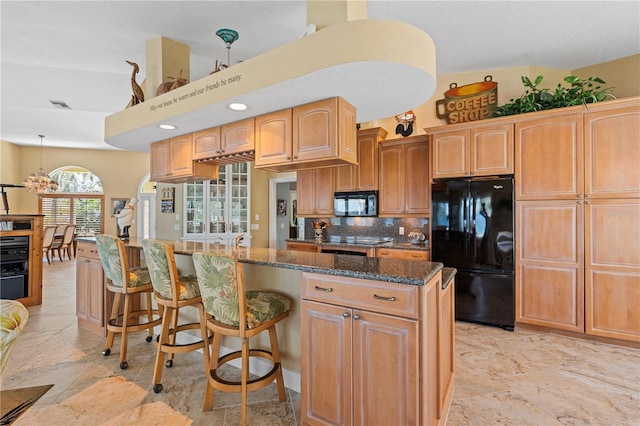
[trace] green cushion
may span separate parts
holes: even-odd
[[[173,299],[173,286],[171,280],[169,266],[166,253],[166,245],[161,242],[147,239],[142,241],[145,257],[149,270],[154,291],[164,298],[169,299]],[[177,285],[179,288],[178,300],[186,300],[200,296],[200,290],[198,286],[196,277],[192,276],[180,276]]]
[[[103,234],[96,235],[96,244],[104,272],[107,277],[111,282],[113,286],[119,287],[123,287],[124,283],[123,266],[121,255],[116,237]],[[146,267],[129,268],[129,281],[128,286],[129,288],[147,285],[151,283],[149,272]]]
[[[236,261],[232,257],[215,255],[206,253],[194,253],[192,256],[205,310],[218,321],[238,328],[240,316],[239,311],[237,273]],[[289,310],[292,302],[284,296],[276,293],[253,291],[245,292],[247,309],[245,317],[249,329],[255,328]]]

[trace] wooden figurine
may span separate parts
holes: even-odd
[[[133,67],[131,79],[132,90],[133,92],[131,101],[127,107],[128,107],[144,102],[144,94],[142,89],[137,83],[135,79],[136,74],[139,72],[139,68],[138,64],[127,60],[125,61]]]
[[[158,87],[156,94],[157,96],[168,92],[182,86],[186,85],[188,82],[187,80],[182,78],[182,70],[180,70],[180,74],[179,78],[175,79],[174,77],[167,77],[172,80],[161,83]]]

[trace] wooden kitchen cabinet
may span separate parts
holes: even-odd
[[[621,199],[596,199],[585,202],[585,221],[586,225],[585,252],[585,332],[594,335],[640,342],[640,266],[640,240],[637,232],[640,215],[640,198]]]
[[[425,130],[430,136],[432,160],[432,179],[444,178],[486,176],[510,174],[514,174],[514,132],[512,123],[486,126],[480,126],[475,122],[472,126],[468,124],[456,126],[454,131],[450,126]]]
[[[516,246],[516,322],[524,323],[618,339],[640,341],[640,318],[636,308],[640,303],[640,243],[635,232],[640,214],[638,206],[640,194],[640,169],[637,162],[640,152],[637,136],[640,132],[640,99],[633,98],[596,104],[587,110],[581,107],[558,111],[548,111],[517,119],[516,124]]]
[[[388,132],[382,128],[377,128],[359,130],[357,135],[358,145],[358,164],[350,166],[341,166],[335,168],[335,192],[378,190],[378,171],[379,167],[378,152],[379,141],[384,140]]]
[[[418,136],[397,140],[380,142],[379,154],[380,173],[379,180],[379,217],[400,217],[429,215],[430,209],[430,192],[431,188],[429,174],[429,146],[426,136]]]
[[[430,252],[425,250],[398,249],[390,248],[376,248],[376,257],[383,258],[390,258],[410,260],[422,260],[426,261],[430,260]]]
[[[319,252],[319,247],[318,245],[314,243],[298,242],[289,242],[289,240],[286,244],[286,249],[289,250],[293,250],[311,252]]]
[[[104,272],[97,249],[95,244],[79,242],[77,249],[76,272],[76,313],[78,320],[78,326],[88,330],[100,336],[106,336],[105,317],[106,317]]]
[[[301,296],[302,300],[301,327],[302,350],[301,367],[302,390],[301,413],[303,424],[318,425],[399,425],[410,424],[427,425],[444,423],[448,406],[440,406],[440,401],[451,402],[453,374],[449,365],[445,365],[447,371],[440,372],[439,342],[452,342],[453,335],[444,336],[440,333],[454,333],[450,323],[453,304],[438,311],[439,303],[453,303],[452,297],[439,298],[442,278],[440,273],[424,286],[413,286],[307,273],[303,273]],[[447,395],[439,398],[440,373],[446,381]],[[447,315],[447,325],[440,322],[440,312]]]
[[[255,127],[254,124],[254,117],[247,119],[200,131],[193,133],[193,160],[206,160],[211,161],[216,164],[228,164],[239,161],[235,157],[230,161],[220,160],[230,156],[243,153],[248,155],[245,161],[250,161],[254,158],[253,153],[255,145],[254,140]]]
[[[438,344],[438,405],[439,411],[438,418],[442,419],[446,417],[446,412],[443,411],[445,407],[449,407],[454,393],[455,361],[455,339],[453,338],[455,334],[455,278],[452,278],[449,283],[442,283],[438,288],[438,320],[439,325]]]
[[[629,105],[614,109],[607,109],[600,111],[596,108],[591,108],[591,112],[584,114],[584,158],[585,178],[584,185],[585,197],[590,198],[640,198],[640,144],[638,140],[640,133],[640,106],[629,101]],[[597,107],[604,108],[605,104]]]
[[[334,207],[333,203],[334,195],[334,174],[332,168],[319,168],[321,169],[301,170],[297,171],[297,215],[301,217],[331,217],[334,213]]]
[[[193,135],[192,133],[153,143],[150,148],[150,180],[155,182],[180,183],[202,180],[216,179],[218,175],[218,166],[213,164],[198,162],[193,160]]]
[[[583,193],[584,170],[583,165],[584,156],[581,115],[574,111],[570,113],[561,113],[557,115],[545,116],[539,119],[516,122],[515,127],[515,138],[516,144],[515,155],[516,161],[515,170],[515,200],[578,199]]]
[[[287,124],[283,122],[273,123],[270,127],[275,129],[275,134],[265,135],[267,142],[263,145],[259,142],[256,155],[255,167],[273,171],[304,170],[321,167],[331,167],[341,165],[357,163],[356,118],[355,108],[343,99],[338,97],[327,99],[291,108],[291,146],[290,150],[287,140],[287,133],[282,126]],[[265,119],[270,119],[270,115],[257,117],[259,132]],[[285,112],[280,120],[285,120]]]
[[[291,161],[293,148],[292,135],[292,108],[282,110],[259,116],[255,118],[256,136],[256,167],[287,163]]]

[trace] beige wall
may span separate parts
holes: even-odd
[[[640,76],[640,54],[636,54],[631,56],[608,62],[574,70],[573,73],[582,78],[586,78],[594,76],[598,76],[606,82],[605,87],[612,87],[611,93],[618,98],[622,98],[640,95],[640,79],[637,77]]]
[[[100,178],[104,187],[105,205],[109,207],[111,198],[129,198],[137,195],[140,182],[149,171],[149,155],[145,153],[105,150],[94,150],[59,148],[43,148],[43,169],[47,174],[63,166],[78,166],[88,169]],[[40,166],[40,147],[28,147],[15,145],[4,141],[0,141],[2,158],[0,172],[0,182],[18,184],[31,172],[37,172]],[[22,189],[13,189],[9,196],[11,213],[32,214],[38,212],[37,196]],[[108,207],[105,207],[105,233],[117,234],[117,226],[116,219],[110,216]],[[136,236],[136,225],[129,230],[132,236]]]
[[[444,98],[444,94],[450,87],[450,83],[456,83],[458,87],[468,84],[483,81],[486,75],[491,75],[493,81],[498,83],[498,106],[508,102],[513,98],[520,97],[526,90],[521,81],[521,76],[527,76],[533,78],[541,74],[544,78],[541,87],[546,88],[554,88],[558,83],[562,83],[564,77],[575,74],[583,78],[597,76],[607,82],[606,87],[614,87],[612,93],[619,98],[635,96],[640,95],[640,80],[632,77],[640,74],[640,54],[629,57],[575,70],[568,70],[530,66],[487,70],[437,76],[435,93],[429,101],[413,110],[416,116],[413,135],[425,134],[424,128],[446,125],[446,120],[437,118],[435,102],[439,99]],[[395,134],[395,129],[398,123],[394,117],[362,123],[362,128],[382,127],[388,132],[387,139],[394,139],[402,136]]]

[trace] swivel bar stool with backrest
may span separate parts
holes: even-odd
[[[291,304],[289,299],[278,293],[255,291],[246,291],[242,266],[234,257],[209,253],[196,252],[192,256],[201,293],[206,312],[211,316],[207,321],[207,326],[214,334],[210,358],[210,367],[207,373],[207,385],[204,402],[204,410],[211,409],[214,389],[226,392],[241,392],[241,424],[246,425],[247,392],[261,389],[276,380],[280,401],[285,401],[286,397],[275,325],[288,316]],[[242,363],[241,382],[231,382],[219,377],[217,369],[231,360],[241,358]],[[249,357],[262,357],[273,363],[272,369],[266,374],[249,380]],[[220,357],[220,350],[223,335],[242,339],[242,349]],[[264,331],[269,331],[271,351],[259,349],[250,349],[249,339]]]
[[[107,289],[115,295],[110,318],[107,324],[107,335],[106,348],[101,352],[105,356],[110,355],[116,333],[121,333],[120,368],[125,369],[129,366],[126,357],[128,338],[128,333],[144,330],[148,330],[147,343],[153,339],[153,327],[160,325],[162,318],[157,309],[153,309],[151,296],[153,289],[147,268],[143,267],[129,268],[129,264],[125,249],[124,243],[115,236],[100,234],[95,236],[99,255],[107,281]],[[146,309],[137,309],[132,311],[133,305],[133,296],[146,295]],[[119,314],[122,299],[124,299],[123,313]],[[147,322],[141,322],[140,316],[147,316]],[[136,324],[130,324],[131,320],[136,320]]]
[[[142,241],[145,257],[149,270],[154,291],[156,303],[164,309],[162,324],[158,344],[153,379],[153,389],[155,393],[161,392],[163,388],[161,383],[164,359],[164,355],[168,354],[168,359],[165,365],[170,369],[173,365],[174,354],[188,352],[203,349],[204,366],[206,371],[209,362],[208,346],[212,338],[206,328],[206,316],[200,295],[200,291],[195,277],[179,276],[176,265],[173,247],[162,242],[148,239]],[[189,306],[198,309],[200,322],[179,324],[179,309]],[[192,343],[178,343],[177,338],[178,332],[199,328],[203,339]]]

